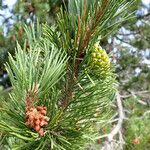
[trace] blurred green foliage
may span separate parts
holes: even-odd
[[[135,98],[132,97],[125,100],[125,108],[128,108],[128,110],[130,113],[128,117],[129,117],[129,120],[126,120],[125,124],[124,125],[124,135],[126,144],[125,145],[125,149],[130,150],[146,150],[150,149],[150,115],[150,111],[148,106],[144,106],[138,103],[136,98]]]

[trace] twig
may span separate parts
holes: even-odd
[[[14,89],[11,87],[8,88],[2,91],[0,91],[0,94],[3,95],[12,91]]]
[[[140,104],[145,105],[145,106],[148,105],[147,103],[141,100],[136,101]]]
[[[119,116],[117,124],[109,134],[107,134],[97,137],[96,139],[102,138],[106,138],[107,139],[103,148],[101,149],[106,150],[113,150],[115,146],[116,147],[117,146],[118,148],[118,144],[115,142],[114,144],[114,137],[118,134],[119,134],[120,144],[119,149],[122,149],[123,147],[124,141],[122,136],[121,134],[123,133],[121,133],[123,121],[125,118],[124,112],[123,109],[122,102],[120,96],[119,92],[118,94],[117,92],[117,99],[116,99],[118,110],[118,116]]]
[[[124,95],[119,96],[122,98],[127,98],[133,96],[145,94],[150,93],[150,92],[146,90],[147,91],[139,91],[135,92],[131,91],[130,93],[132,94]]]
[[[124,115],[123,108],[121,100],[119,93],[117,93],[117,103],[118,109],[119,119],[117,124],[113,130],[112,129],[111,133],[108,134],[108,138],[107,136],[109,142],[111,142],[113,138],[122,128],[123,121],[125,116]]]
[[[124,98],[128,98],[132,96],[136,98],[137,96],[141,96],[142,95],[143,97],[143,94],[147,94],[150,93],[150,92],[146,90],[147,91],[141,91],[135,92],[131,91],[131,94],[126,95],[122,95],[121,98],[126,99]],[[138,103],[146,106],[147,104],[148,103],[141,100],[137,100]]]

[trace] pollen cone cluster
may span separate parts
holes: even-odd
[[[89,64],[89,68],[90,72],[94,73],[97,76],[102,78],[106,78],[106,77],[110,72],[110,63],[109,58],[105,50],[98,46],[94,46],[90,54]]]
[[[35,107],[34,108],[33,101],[35,101],[35,97],[33,95],[29,94],[26,99],[26,104],[25,121],[26,125],[30,126],[32,128],[37,132],[38,132],[40,136],[44,136],[44,131],[43,127],[47,125],[49,120],[49,119],[46,115],[47,111],[47,108],[43,106],[39,106]]]
[[[48,124],[48,117],[46,117],[46,111],[47,111],[46,107],[41,106],[37,106],[37,108],[33,107],[29,108],[27,108],[26,113],[26,124],[28,125],[36,131],[42,136],[44,135],[44,131],[43,126],[44,126]]]

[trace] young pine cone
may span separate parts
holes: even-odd
[[[89,71],[95,75],[103,79],[107,77],[106,76],[110,73],[110,63],[109,58],[105,50],[100,47],[96,46],[94,46],[90,54],[90,55],[88,63]]]

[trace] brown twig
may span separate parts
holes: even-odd
[[[86,11],[86,0],[84,0],[84,6],[83,7],[85,8],[83,8],[82,21],[85,21]]]
[[[79,58],[80,59],[76,59],[75,62],[73,69],[73,71],[69,71],[68,69],[66,84],[65,91],[65,95],[62,99],[61,106],[64,108],[66,108],[71,100],[73,93],[72,95],[74,85],[76,81],[73,79],[75,78],[77,79],[78,78],[79,68],[81,62],[85,55],[85,50],[88,45],[89,41],[92,37],[93,33],[94,33],[97,26],[101,18],[102,14],[102,12],[106,7],[108,3],[108,0],[102,0],[102,5],[98,8],[96,13],[96,17],[95,17],[91,17],[87,23],[87,25],[85,22],[87,10],[86,7],[86,0],[84,0],[84,5],[83,12],[81,18],[81,20],[79,16],[78,17],[78,28],[75,40],[76,46],[77,44],[81,45],[78,50],[79,52],[77,58]],[[81,25],[83,25],[82,28],[85,28],[83,33],[81,35]],[[72,61],[69,62],[72,64]],[[83,37],[81,40],[81,36]],[[93,18],[94,18],[96,19],[94,20]]]
[[[103,14],[102,12],[104,11],[108,4],[108,0],[103,0],[102,3],[102,5],[97,9],[96,13],[96,17],[91,17],[88,22],[86,26],[85,27],[85,31],[82,36],[83,36],[83,37],[82,41],[79,41],[83,43],[82,44],[79,49],[79,54],[78,58],[83,58],[85,54],[85,50],[89,42],[89,41],[92,37],[96,29]],[[77,60],[75,64],[75,75],[76,79],[78,75],[79,66],[81,62],[82,61]],[[86,6],[86,0],[84,0],[84,9],[81,19],[82,17],[82,23],[85,23]],[[78,23],[78,31],[82,31],[81,30],[79,27],[81,27],[81,22],[78,18],[78,21],[80,21],[80,24]],[[80,32],[77,32],[78,37],[79,35],[81,36],[81,34],[78,33]],[[95,20],[92,19],[95,18]],[[78,38],[78,39],[82,40],[79,38]]]
[[[81,26],[81,20],[79,15],[78,17],[78,27],[77,34],[75,40],[75,44],[77,45],[80,39]]]

